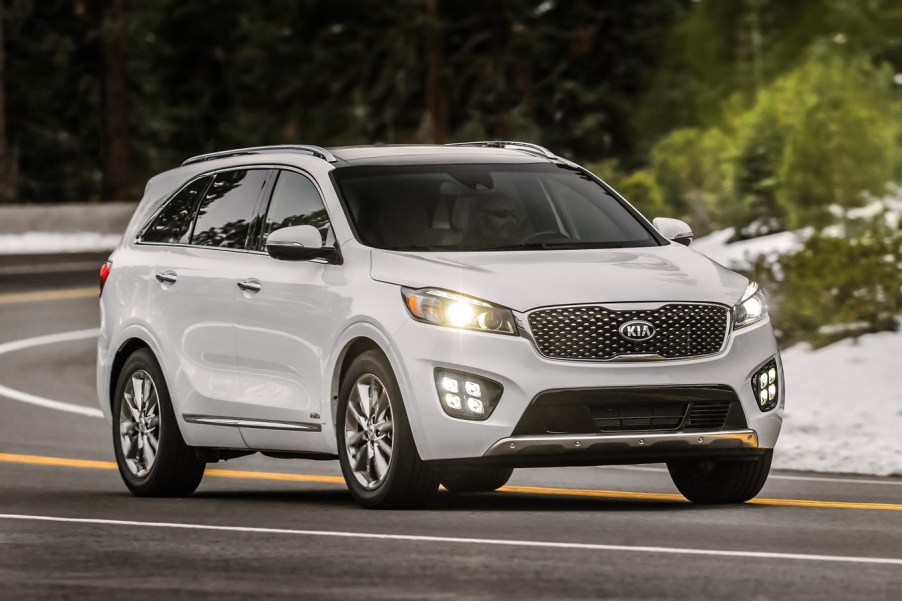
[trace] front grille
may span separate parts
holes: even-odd
[[[730,409],[730,402],[715,402],[713,403],[697,403],[692,406],[687,424],[687,428],[692,429],[718,429],[722,427],[726,419]]]
[[[727,386],[667,386],[587,389],[571,389],[545,392],[537,396],[526,410],[514,431],[514,435],[559,434],[595,434],[655,431],[708,431],[726,429],[740,429],[747,426],[740,403],[734,391]]]
[[[657,309],[616,311],[602,306],[580,306],[540,309],[529,314],[528,319],[538,350],[546,357],[558,359],[583,360],[609,360],[619,356],[640,355],[657,355],[667,359],[686,358],[714,354],[721,350],[728,331],[728,310],[725,306],[706,304],[668,304]],[[656,332],[650,339],[643,341],[631,341],[622,337],[618,330],[621,324],[633,320],[646,320],[654,326]]]
[[[663,404],[643,405],[627,404],[605,405],[590,409],[595,428],[599,432],[631,431],[642,430],[676,430],[683,421],[686,411],[686,404],[678,403],[676,404]]]

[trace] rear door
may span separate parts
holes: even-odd
[[[270,169],[235,169],[218,172],[207,180],[203,193],[198,192],[189,231],[181,227],[168,238],[166,251],[158,254],[150,290],[150,314],[162,346],[166,350],[170,392],[184,422],[186,438],[193,445],[243,447],[244,443],[237,425],[241,405],[236,383],[238,379],[234,331],[235,303],[241,294],[235,283],[235,258],[244,255],[253,217],[270,173]],[[150,242],[156,237],[153,223],[145,235],[144,242]],[[184,209],[170,211],[184,214]]]

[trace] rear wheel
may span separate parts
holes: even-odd
[[[769,450],[753,459],[733,460],[675,460],[667,463],[672,480],[681,493],[689,500],[698,504],[729,504],[742,503],[756,496],[760,491],[768,477],[773,451]]]
[[[345,374],[340,391],[336,423],[340,465],[349,490],[359,504],[366,508],[397,508],[422,506],[433,496],[438,486],[436,473],[420,459],[411,433],[401,394],[395,377],[385,357],[377,351],[368,351],[355,358]]]
[[[112,406],[114,451],[122,479],[131,492],[138,496],[162,497],[190,495],[199,485],[205,469],[205,463],[198,460],[193,449],[184,442],[178,427],[165,381],[157,360],[148,349],[141,349],[132,354],[125,363],[118,379]]]
[[[502,468],[487,466],[465,466],[461,467],[442,468],[438,473],[442,484],[449,492],[458,493],[491,492],[505,485],[513,473],[513,468]]]

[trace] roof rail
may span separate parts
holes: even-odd
[[[473,141],[471,142],[451,143],[445,145],[450,146],[471,146],[497,148],[512,148],[521,150],[547,158],[555,159],[559,157],[549,150],[539,145],[531,143],[516,141]]]
[[[336,157],[328,150],[319,146],[309,145],[276,145],[252,147],[222,151],[204,154],[192,157],[184,161],[182,165],[187,165],[215,159],[268,152],[298,152],[314,156],[329,162],[336,162]]]

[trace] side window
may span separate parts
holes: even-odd
[[[269,169],[253,169],[221,172],[217,174],[200,204],[191,240],[193,245],[243,249],[256,206],[256,202],[265,182]]]
[[[293,171],[280,171],[278,179],[275,185],[264,225],[261,248],[265,247],[265,241],[272,232],[285,227],[301,225],[312,225],[320,231],[324,244],[328,245],[334,242],[327,213],[322,199],[317,189],[310,179]]]
[[[204,192],[212,177],[203,177],[191,183],[174,196],[156,217],[143,234],[141,241],[173,244],[187,243],[190,235],[191,225],[199,197]]]

